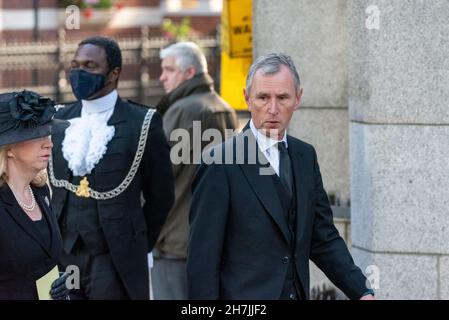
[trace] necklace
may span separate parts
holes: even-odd
[[[36,205],[35,197],[31,187],[28,184],[28,189],[30,193],[32,200],[31,199],[31,204],[28,205],[19,200],[19,199],[16,195],[16,199],[19,204],[24,210],[29,212],[34,210]]]

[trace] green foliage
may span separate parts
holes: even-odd
[[[192,31],[190,18],[186,17],[184,17],[181,21],[180,23],[176,23],[169,19],[168,18],[163,20],[162,25],[162,29],[164,33],[164,37],[165,36],[177,41],[187,40],[191,35]]]
[[[98,9],[106,9],[111,8],[113,4],[113,0],[65,0],[61,0],[59,1],[62,7],[66,7],[70,5],[75,5],[82,9],[89,8],[87,7]]]

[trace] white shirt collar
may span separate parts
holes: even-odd
[[[283,141],[285,144],[288,149],[287,136],[287,131],[284,132],[284,134],[283,138],[279,141],[280,140],[275,140],[268,137],[259,131],[255,126],[252,119],[250,121],[250,127],[256,139],[261,150],[265,152],[266,151],[277,144],[278,142]]]
[[[87,114],[100,113],[113,109],[116,103],[118,96],[117,90],[113,90],[113,91],[106,95],[97,99],[91,100],[81,100],[82,102],[82,111]]]

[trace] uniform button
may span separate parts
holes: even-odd
[[[294,300],[296,297],[297,296],[293,293],[292,292],[289,296],[289,299]]]
[[[290,257],[286,256],[281,259],[284,264],[287,264],[289,262],[289,258]]]

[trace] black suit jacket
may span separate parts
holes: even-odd
[[[297,203],[296,234],[296,243],[292,244],[288,228],[286,214],[283,209],[271,175],[260,175],[260,169],[264,167],[260,162],[269,164],[256,146],[259,159],[265,159],[254,162],[249,161],[247,147],[244,153],[244,161],[239,161],[238,153],[235,149],[236,142],[243,137],[242,133],[210,151],[211,156],[218,154],[222,156],[233,149],[233,164],[201,164],[193,185],[193,199],[190,214],[191,230],[187,266],[189,299],[279,299],[282,291],[290,259],[295,259],[300,283],[305,297],[309,299],[309,258],[352,300],[361,297],[366,290],[365,278],[359,268],[355,266],[352,257],[334,225],[332,212],[324,189],[315,151],[312,146],[290,136],[286,137],[295,175]],[[244,132],[249,140],[255,144],[255,138],[248,126]]]
[[[43,236],[33,222],[20,207],[9,187],[6,185],[0,188],[0,299],[38,299],[37,294],[35,281],[44,275],[57,265],[62,249],[62,241],[56,219],[52,213],[49,204],[50,197],[47,186],[40,188],[32,187],[37,202],[44,216],[48,223],[51,237],[49,247]]]
[[[149,291],[147,253],[151,251],[156,241],[162,226],[172,205],[174,197],[174,184],[168,145],[163,131],[161,118],[159,114],[155,113],[152,119],[144,154],[137,173],[129,187],[120,195],[111,199],[97,201],[100,222],[115,266],[131,299],[148,299]],[[115,126],[115,134],[107,146],[107,151],[93,170],[94,180],[89,186],[98,191],[110,191],[119,185],[130,170],[136,151],[143,121],[148,108],[118,98],[115,108],[107,124]],[[62,154],[62,142],[64,138],[64,133],[53,136],[53,157],[54,171],[56,179],[70,179],[71,172],[68,168],[68,164]],[[55,214],[59,218],[64,207],[68,190],[62,188],[54,188],[52,201]],[[81,103],[77,102],[58,111],[55,117],[61,119],[72,119],[81,115]],[[145,200],[145,205],[141,207],[141,193]]]

